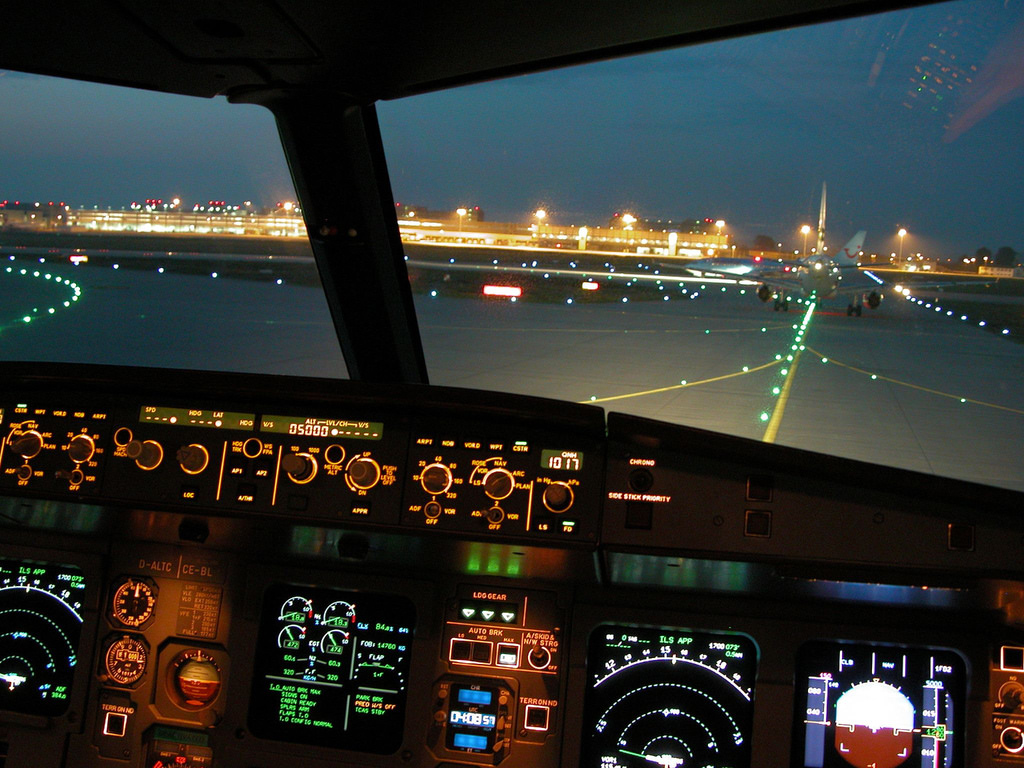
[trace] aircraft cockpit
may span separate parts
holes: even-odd
[[[1024,766],[1024,423],[1012,382],[1022,373],[1018,193],[1000,180],[993,197],[915,196],[983,168],[1017,170],[1019,98],[1011,56],[1023,19],[1020,3],[983,0],[916,6],[802,0],[769,8],[742,0],[715,5],[357,8],[269,2],[139,7],[112,0],[77,9],[48,3],[7,9],[0,33],[0,158],[0,768],[467,768],[846,768]],[[749,262],[788,276],[822,264],[831,290],[788,295],[784,284],[750,278]],[[871,302],[841,296],[853,273],[870,282]],[[809,243],[800,215],[818,219],[818,246]]]

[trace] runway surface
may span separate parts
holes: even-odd
[[[1024,345],[979,327],[980,317],[960,318],[889,293],[879,310],[847,318],[844,301],[827,302],[810,314],[799,304],[782,314],[738,288],[692,282],[665,300],[567,304],[417,295],[416,304],[431,383],[521,393],[600,405],[604,408],[864,460],[1024,490],[1024,408],[1018,383],[1024,380]],[[0,354],[5,359],[112,363],[332,377],[347,375],[322,294],[317,288],[201,276],[4,261],[0,267]]]

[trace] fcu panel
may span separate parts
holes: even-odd
[[[4,493],[241,515],[275,515],[298,521],[393,527],[485,538],[543,541],[571,546],[596,544],[604,466],[602,413],[598,410],[506,396],[501,408],[472,406],[479,393],[455,393],[432,408],[407,392],[404,397],[377,398],[346,382],[308,382],[308,390],[289,379],[286,401],[274,387],[258,390],[243,399],[232,385],[253,379],[227,376],[219,379],[229,395],[182,396],[205,388],[197,375],[176,371],[173,386],[147,384],[165,378],[153,375],[130,385],[122,396],[112,394],[127,384],[119,379],[85,379],[75,387],[55,386],[34,379],[6,386],[0,394],[0,490]]]

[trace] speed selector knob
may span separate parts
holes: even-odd
[[[151,440],[141,441],[134,439],[125,446],[126,455],[136,463],[141,469],[149,471],[155,469],[159,466],[163,459],[164,454],[162,446],[158,442]]]
[[[176,458],[183,471],[188,474],[193,475],[199,474],[208,466],[209,460],[209,453],[203,445],[199,444],[192,444],[179,448],[176,454]]]
[[[315,477],[317,470],[317,466],[316,459],[308,453],[290,453],[283,456],[281,460],[281,467],[292,481],[299,484],[304,484],[309,482]]]
[[[493,468],[484,476],[483,483],[484,491],[488,497],[494,500],[502,500],[510,496],[514,489],[515,485],[514,477],[507,469],[501,468]]]
[[[362,456],[352,460],[346,468],[348,479],[353,487],[360,490],[368,490],[374,487],[380,480],[381,472],[379,464],[373,459],[367,456]]]
[[[542,499],[544,506],[550,511],[554,513],[562,513],[568,510],[574,504],[574,496],[572,488],[566,483],[556,481],[548,485],[543,492]]]
[[[420,473],[420,484],[427,493],[434,495],[438,495],[444,493],[451,487],[453,480],[452,474],[449,468],[442,464],[437,463],[426,466]]]
[[[95,452],[95,444],[92,438],[85,434],[77,434],[71,439],[67,448],[67,453],[71,460],[77,464],[83,463],[91,459]]]
[[[17,454],[26,459],[32,458],[39,454],[43,446],[43,438],[41,434],[34,430],[30,430],[9,438],[8,443],[11,449]]]

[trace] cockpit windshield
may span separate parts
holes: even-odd
[[[555,398],[886,465],[1024,490],[1024,407],[1017,382],[1024,380],[1024,196],[1020,125],[1024,124],[1024,15],[1020,1],[970,0],[703,44],[384,102],[377,105],[402,241],[431,383]],[[347,373],[271,114],[262,108],[0,72],[2,167],[0,181],[0,358],[233,370],[339,378]]]

